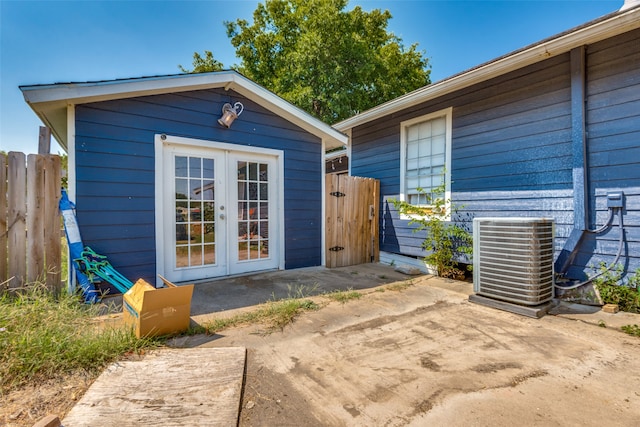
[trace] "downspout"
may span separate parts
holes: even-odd
[[[586,50],[584,45],[571,50],[570,54],[571,72],[571,115],[573,196],[574,226],[562,250],[555,263],[555,271],[561,275],[566,273],[577,253],[588,226],[588,206],[589,200],[587,180],[587,158],[585,110],[586,98],[585,94],[586,82]]]

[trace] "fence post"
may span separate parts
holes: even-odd
[[[46,270],[47,272],[46,282],[47,288],[57,293],[61,291],[61,233],[60,235],[61,224],[59,212],[59,202],[61,195],[60,187],[61,185],[61,161],[59,156],[55,155],[46,155],[44,163],[45,167],[44,172],[44,192],[45,218],[44,235]]]
[[[27,264],[27,273],[26,280],[28,284],[39,280],[44,281],[45,275],[44,228],[45,213],[44,208],[44,171],[43,169],[44,157],[33,154],[27,155],[27,205],[28,209],[27,222],[27,250],[26,254]]]

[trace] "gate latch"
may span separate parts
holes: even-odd
[[[329,248],[330,251],[334,251],[335,252],[339,251],[344,250],[344,247],[336,246]]]
[[[337,197],[342,197],[346,196],[346,194],[338,191],[334,192],[331,192],[330,195]]]

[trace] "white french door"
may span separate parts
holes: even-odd
[[[273,155],[222,149],[208,149],[165,143],[163,147],[163,249],[163,268],[158,269],[168,280],[176,282],[196,280],[278,268],[280,264],[280,237],[279,182],[280,178],[278,157]]]

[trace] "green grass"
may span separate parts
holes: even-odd
[[[632,325],[621,326],[622,331],[632,336],[640,337],[640,326],[636,324]]]
[[[351,300],[362,298],[363,294],[353,290],[347,290],[345,291],[336,291],[328,293],[325,296],[330,299],[336,301],[343,303],[343,304]]]
[[[99,307],[84,305],[76,297],[63,294],[57,297],[51,294],[42,284],[36,283],[12,295],[5,293],[0,295],[0,394],[27,383],[54,378],[61,374],[66,374],[81,371],[91,371],[98,372],[108,364],[127,354],[158,345],[159,340],[137,339],[130,328],[118,325],[100,327],[93,321]]]
[[[412,286],[413,286],[413,282],[409,280],[404,282],[391,284],[386,287],[388,290],[395,291],[402,291]]]
[[[270,301],[260,306],[255,310],[227,318],[215,319],[202,325],[202,331],[209,334],[213,334],[222,330],[232,327],[246,324],[265,323],[270,331],[281,330],[286,326],[294,321],[297,316],[305,311],[317,310],[320,306],[308,299],[287,298],[279,301]]]

